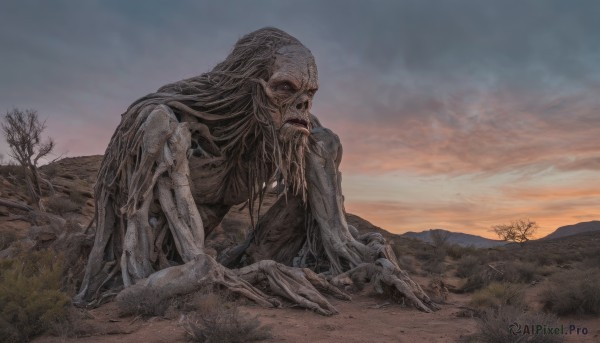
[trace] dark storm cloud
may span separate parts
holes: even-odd
[[[245,33],[267,25],[277,26],[297,36],[316,54],[322,84],[313,110],[349,143],[346,155],[352,160],[354,150],[376,155],[387,149],[400,149],[399,154],[412,161],[424,160],[415,170],[436,173],[452,170],[468,172],[531,164],[531,156],[547,164],[555,163],[557,140],[530,139],[529,135],[547,132],[577,143],[571,146],[576,157],[560,163],[560,168],[588,168],[597,157],[576,149],[588,149],[584,137],[576,138],[574,132],[581,126],[593,145],[600,133],[589,128],[598,122],[598,105],[594,95],[600,85],[600,23],[594,15],[600,12],[600,3],[593,1],[568,2],[560,1],[470,1],[240,1],[218,2],[178,1],[13,1],[0,4],[0,108],[5,111],[13,106],[37,108],[48,119],[49,133],[57,137],[60,147],[74,154],[101,153],[127,104],[165,83],[201,73],[225,57],[235,40]],[[365,161],[355,154],[355,169],[376,172],[382,169],[379,162]],[[372,137],[360,133],[363,128],[374,128]],[[389,168],[402,167],[401,157],[396,164],[387,161]],[[503,143],[506,136],[517,137],[508,145]]]
[[[312,109],[321,121],[339,134],[345,147],[342,168],[350,183],[344,185],[348,210],[371,217],[392,230],[422,229],[435,227],[479,231],[522,215],[535,218],[548,230],[580,220],[598,219],[598,178],[593,174],[600,169],[600,37],[600,1],[509,0],[405,1],[220,1],[14,0],[0,2],[0,113],[13,107],[36,108],[47,121],[49,135],[56,139],[59,152],[80,155],[103,153],[121,114],[131,102],[167,83],[203,73],[224,58],[241,35],[264,26],[276,26],[299,38],[316,56],[321,84]],[[6,143],[1,139],[0,154],[6,154]]]

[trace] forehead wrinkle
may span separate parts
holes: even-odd
[[[296,88],[300,88],[303,83],[301,79],[300,77],[300,79],[293,73],[285,71],[278,71],[273,74],[273,75],[270,82],[287,81],[288,81],[292,83]]]
[[[276,71],[272,77],[282,77],[281,73],[289,78],[293,78],[296,82],[296,86],[307,87],[310,89],[314,88],[318,88],[317,70],[314,57],[310,51],[304,46],[300,44],[292,44],[280,48],[276,51],[275,68]]]

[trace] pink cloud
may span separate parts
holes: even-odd
[[[403,115],[401,110],[396,118],[385,114],[389,119],[369,122],[334,120],[330,125],[341,137],[345,153],[343,165],[346,171],[354,173],[378,174],[396,170],[409,171],[423,175],[458,175],[474,173],[490,174],[507,172],[534,173],[552,168],[563,170],[599,169],[600,165],[600,116],[596,115],[600,105],[577,96],[566,96],[562,98],[545,100],[537,106],[526,105],[525,100],[516,95],[490,96],[483,101],[470,105],[457,101],[450,101],[443,112],[436,116],[429,115],[427,104],[421,111],[426,115]],[[438,103],[432,103],[435,109],[439,108]]]

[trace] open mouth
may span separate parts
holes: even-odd
[[[308,130],[308,122],[302,119],[298,118],[294,118],[287,120],[285,123],[289,124]]]

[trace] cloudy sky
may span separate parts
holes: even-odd
[[[443,228],[494,237],[489,227],[527,216],[541,225],[539,237],[565,224],[600,219],[600,1],[587,1],[304,1],[49,1],[7,0],[0,2],[0,111],[4,113],[14,107],[36,109],[47,122],[47,133],[57,141],[57,152],[72,156],[102,154],[127,104],[166,83],[203,73],[224,58],[239,37],[263,26],[276,26],[299,38],[316,55],[321,85],[312,111],[341,137],[345,152],[342,168],[347,209],[393,232]],[[6,143],[0,142],[0,153],[7,153]]]

